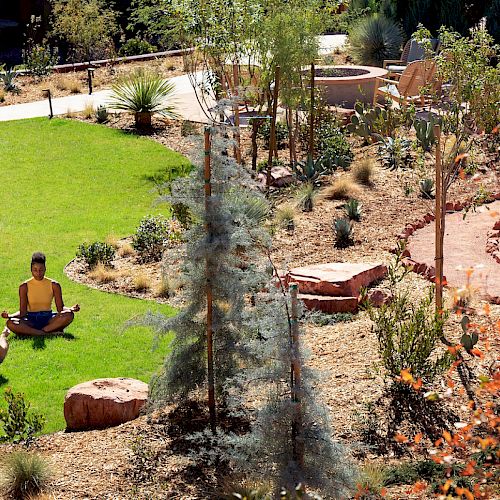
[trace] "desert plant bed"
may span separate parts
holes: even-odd
[[[167,306],[100,292],[70,281],[63,273],[64,266],[74,257],[79,244],[103,239],[112,233],[119,237],[131,234],[145,212],[161,211],[162,207],[151,207],[155,197],[151,192],[153,185],[148,179],[156,174],[160,166],[173,169],[188,161],[180,155],[144,138],[132,136],[105,127],[66,120],[33,119],[0,124],[1,173],[9,182],[9,188],[4,194],[1,220],[3,237],[0,252],[3,269],[0,286],[3,308],[14,312],[18,307],[17,286],[30,275],[29,261],[32,251],[42,250],[47,254],[47,275],[61,283],[67,305],[79,301],[82,309],[64,337],[24,339],[11,335],[9,356],[0,368],[0,388],[12,387],[14,391],[24,393],[34,409],[46,416],[45,433],[65,427],[62,408],[66,390],[78,383],[100,377],[128,376],[148,382],[165,355],[165,343],[158,350],[151,353],[152,333],[144,328],[122,329],[125,321],[152,308],[169,314],[174,311]]]
[[[57,434],[40,438],[36,445],[42,453],[65,465],[52,490],[59,498],[74,498],[84,490],[96,497],[118,494],[124,498],[153,495],[160,498],[182,493],[182,498],[205,498],[221,488],[219,470],[206,462],[194,462],[187,455],[190,445],[184,438],[168,430],[177,416],[166,417],[170,409],[166,408],[164,413],[157,413],[114,429],[75,435]],[[378,261],[389,263],[392,258],[391,251],[403,229],[432,210],[433,202],[420,197],[417,189],[404,193],[404,174],[392,172],[376,164],[371,180],[368,184],[357,184],[349,172],[341,171],[324,179],[312,212],[295,211],[295,230],[274,228],[272,259],[282,270],[315,262]],[[370,403],[381,396],[384,385],[380,370],[377,340],[367,313],[361,312],[354,316],[331,318],[330,324],[307,322],[304,340],[312,352],[307,362],[310,367],[324,371],[324,375],[317,383],[322,399],[329,408],[334,435],[345,444],[362,443],[364,434],[369,427]],[[331,224],[334,219],[345,216],[345,200],[332,200],[323,195],[338,178],[347,178],[354,197],[362,203],[361,221],[354,222],[354,245],[336,249]],[[464,200],[473,196],[479,183],[492,192],[497,184],[498,173],[495,161],[486,155],[473,183],[469,177],[454,184],[449,195],[450,200]],[[182,137],[180,124],[156,121],[150,134],[154,140],[186,152],[196,146],[196,138]],[[359,465],[382,468],[399,463],[399,458],[378,457],[362,444],[351,449],[353,456]],[[474,358],[473,370],[481,374],[496,359],[500,346],[495,339],[487,352],[482,338],[477,346],[486,353],[483,358]],[[428,498],[428,491],[410,493],[414,480],[408,479],[407,486],[387,486],[388,498]],[[411,289],[411,296],[416,300],[423,296],[429,283],[413,272],[405,278],[405,285]],[[149,268],[131,256],[115,263],[117,270],[123,265],[132,276]],[[480,324],[486,324],[487,318],[482,314],[484,303],[473,297],[470,303],[471,318]],[[272,192],[274,204],[289,203],[296,188],[292,187]],[[371,154],[372,149],[351,138],[355,154],[354,165]],[[445,333],[454,341],[459,342],[460,317],[452,316]],[[467,403],[466,396],[458,394],[454,399],[443,403],[461,415]],[[121,117],[111,120],[110,126],[133,130],[131,118]],[[243,130],[244,157],[249,164],[249,138]],[[121,290],[113,289],[115,285],[102,285],[92,282],[92,286],[129,293],[124,286]],[[500,318],[500,307],[491,305],[491,319]],[[80,473],[83,464],[90,464],[92,477]],[[193,412],[189,418],[207,418],[206,414]],[[90,283],[89,275],[80,273],[80,280]],[[96,459],[96,450],[103,450],[103,459]],[[446,302],[451,306],[453,296],[449,293]],[[286,162],[286,152],[280,151],[281,158]],[[153,298],[154,292],[140,295]],[[387,288],[387,280],[378,285]],[[455,373],[452,381],[459,384]],[[436,391],[443,389],[436,385]]]
[[[0,106],[24,103],[42,100],[48,97],[43,90],[50,89],[52,97],[63,97],[73,94],[88,93],[87,71],[79,71],[63,73],[53,73],[43,78],[26,75],[20,75],[16,78],[15,82],[20,92],[3,92],[4,99]],[[94,91],[110,88],[112,84],[138,68],[146,68],[156,71],[167,79],[184,74],[182,56],[171,56],[151,61],[127,63],[106,66],[95,68],[92,82]]]

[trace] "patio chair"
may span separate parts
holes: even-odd
[[[400,76],[399,80],[377,77],[375,81],[375,87],[373,104],[377,105],[378,96],[382,96],[389,98],[403,106],[420,99],[421,106],[425,106],[425,95],[422,90],[430,85],[430,91],[435,91],[439,89],[439,83],[436,79],[436,62],[433,60],[420,60],[409,63]]]
[[[388,70],[388,76],[389,76],[397,80],[408,64],[414,61],[423,60],[425,56],[425,49],[423,45],[412,38],[406,42],[399,60],[383,60],[383,68]],[[435,53],[438,50],[440,43],[438,39],[431,39],[432,48]]]

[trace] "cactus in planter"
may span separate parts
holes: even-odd
[[[344,208],[348,217],[350,220],[359,221],[361,218],[361,204],[358,200],[354,199],[350,199],[344,204]]]
[[[335,244],[336,248],[346,248],[354,243],[352,236],[352,226],[349,220],[345,218],[334,219]]]

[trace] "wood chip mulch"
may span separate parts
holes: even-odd
[[[162,418],[142,417],[134,421],[112,429],[70,434],[60,432],[39,437],[33,446],[53,461],[56,471],[49,493],[58,499],[147,498],[216,498],[213,488],[218,484],[217,469],[200,469],[182,449],[171,448],[171,436],[165,435]],[[332,221],[343,214],[342,202],[325,200],[320,194],[312,213],[297,212],[294,232],[277,229],[274,234],[272,258],[280,269],[321,262],[389,262],[392,257],[390,252],[403,228],[432,210],[432,202],[422,199],[415,190],[406,196],[403,186],[410,177],[414,185],[419,181],[412,172],[392,172],[377,165],[371,186],[358,188],[357,197],[363,205],[362,221],[355,223],[355,246],[337,250],[333,245]],[[386,464],[400,459],[388,457],[378,458],[362,445],[359,425],[366,416],[368,402],[376,400],[383,390],[383,379],[380,370],[376,336],[371,330],[371,323],[366,313],[362,311],[350,321],[326,326],[306,325],[303,340],[310,352],[307,364],[323,373],[317,386],[321,400],[328,406],[334,436],[351,448],[357,462]],[[500,166],[497,157],[491,158],[484,153],[478,175],[472,180],[457,180],[450,190],[449,200],[461,200],[472,197],[480,184],[487,190],[498,191]],[[155,122],[151,138],[186,155],[196,143],[181,134],[181,126],[173,122]],[[483,359],[473,359],[472,366],[475,375],[483,372],[499,361],[500,343],[496,339]],[[405,283],[416,297],[420,297],[429,284],[422,277],[412,274]],[[387,498],[428,498],[428,494],[410,495],[405,488],[390,488]],[[68,267],[70,277],[92,284],[77,262]],[[135,263],[132,256],[128,261],[116,262],[117,266],[125,266],[130,274],[144,271],[144,267]],[[460,332],[458,316],[452,318],[447,327],[447,335],[456,340]],[[466,397],[458,395],[447,403],[462,416]],[[356,161],[366,156],[375,156],[373,149],[362,147],[355,138]],[[471,317],[479,323],[487,319],[481,315],[484,304],[473,298],[471,305],[477,313]],[[110,125],[132,129],[131,118],[120,115]],[[272,195],[277,204],[290,198],[293,189]],[[103,290],[131,293],[125,286],[103,285]],[[243,152],[248,163],[249,145],[248,132],[243,132]],[[323,189],[338,177],[349,173],[336,173],[323,181]],[[500,319],[500,306],[491,306],[491,319]],[[159,266],[148,270],[150,276],[159,274]],[[155,472],[140,463],[155,463]],[[148,292],[140,297],[154,299],[153,292]],[[479,346],[483,351],[485,338],[481,338]],[[436,389],[445,390],[437,384]]]

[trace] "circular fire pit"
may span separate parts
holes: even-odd
[[[372,103],[373,99],[376,77],[383,77],[387,74],[387,70],[377,67],[349,65],[351,66],[320,66],[315,68],[315,84],[319,87],[324,89],[326,102],[330,105],[339,106],[347,108],[354,108],[355,101],[360,101],[366,103]]]

